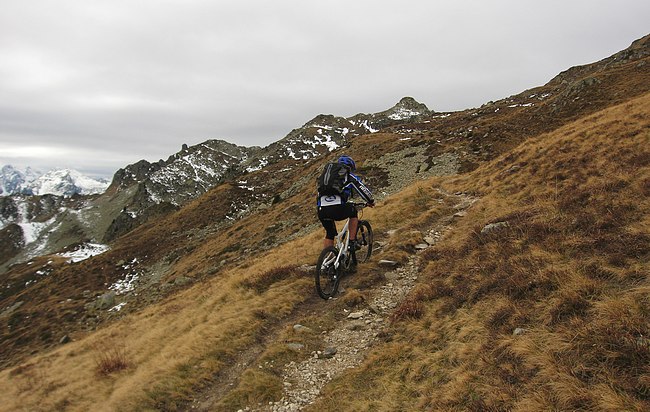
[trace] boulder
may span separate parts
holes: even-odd
[[[293,327],[294,332],[299,333],[308,333],[312,332],[312,329],[308,327],[304,326],[300,324],[295,324]]]
[[[110,291],[98,297],[95,303],[95,308],[101,310],[107,309],[111,308],[115,306],[116,297],[116,293],[114,291]]]
[[[363,318],[364,313],[362,312],[352,312],[346,317],[349,319],[359,319]]]
[[[499,230],[509,227],[509,223],[504,221],[493,223],[488,224],[481,230],[481,234],[486,234]]]
[[[381,266],[395,268],[393,267],[397,267],[399,264],[398,262],[389,260],[381,259],[383,260],[379,260],[378,264]]]
[[[318,353],[318,358],[323,359],[327,359],[331,358],[335,356],[337,352],[337,349],[333,347],[328,347],[321,352],[320,350]]]

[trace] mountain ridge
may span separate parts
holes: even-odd
[[[417,118],[429,110],[412,98],[404,98],[393,107],[378,114],[360,114],[348,119],[331,115],[318,115],[283,138],[263,148],[240,146],[223,140],[211,139],[192,146],[183,144],[180,151],[156,162],[141,160],[116,171],[110,184],[97,198],[70,204],[83,207],[72,214],[65,208],[59,216],[24,213],[19,217],[12,211],[31,208],[29,199],[14,200],[5,198],[6,206],[0,208],[0,219],[4,222],[3,227],[12,222],[28,223],[31,236],[15,243],[16,234],[21,232],[16,227],[7,232],[7,242],[20,246],[0,255],[0,268],[31,258],[36,253],[51,253],[81,242],[108,243],[151,220],[176,210],[219,184],[262,169],[271,164],[289,161],[307,161],[323,156],[349,143],[352,138],[377,131],[372,127],[399,124]],[[40,187],[51,188],[63,187],[70,196],[81,191],[74,186],[64,184],[65,176],[61,176],[60,183],[41,183]],[[240,216],[247,206],[233,204],[228,216]],[[267,191],[257,199],[248,198],[257,205],[267,196],[275,197]],[[24,193],[38,195],[38,188]],[[395,120],[388,117],[396,113],[401,113]]]

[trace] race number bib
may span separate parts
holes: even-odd
[[[320,205],[323,206],[327,206],[338,205],[342,204],[342,200],[340,196],[336,195],[324,195],[326,196],[321,196],[320,201]]]

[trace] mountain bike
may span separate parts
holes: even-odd
[[[354,264],[366,262],[372,254],[373,242],[373,232],[370,223],[366,220],[359,220],[357,230],[357,244],[362,247],[358,250],[350,250],[349,223],[349,218],[339,234],[335,237],[335,245],[324,248],[320,254],[316,265],[315,284],[316,290],[320,297],[324,299],[328,299],[336,295],[339,285],[341,279]],[[363,208],[366,204],[354,204],[357,209]]]

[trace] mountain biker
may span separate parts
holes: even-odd
[[[362,182],[360,178],[352,173],[356,170],[356,165],[354,161],[350,156],[343,155],[338,158],[337,163],[347,166],[350,169],[341,195],[318,195],[317,204],[318,216],[326,232],[326,236],[324,240],[324,247],[333,246],[334,238],[338,235],[335,222],[349,218],[349,224],[350,248],[355,251],[361,248],[356,242],[356,235],[358,223],[358,213],[356,207],[348,201],[357,194],[369,207],[374,207],[375,202],[371,192]]]

